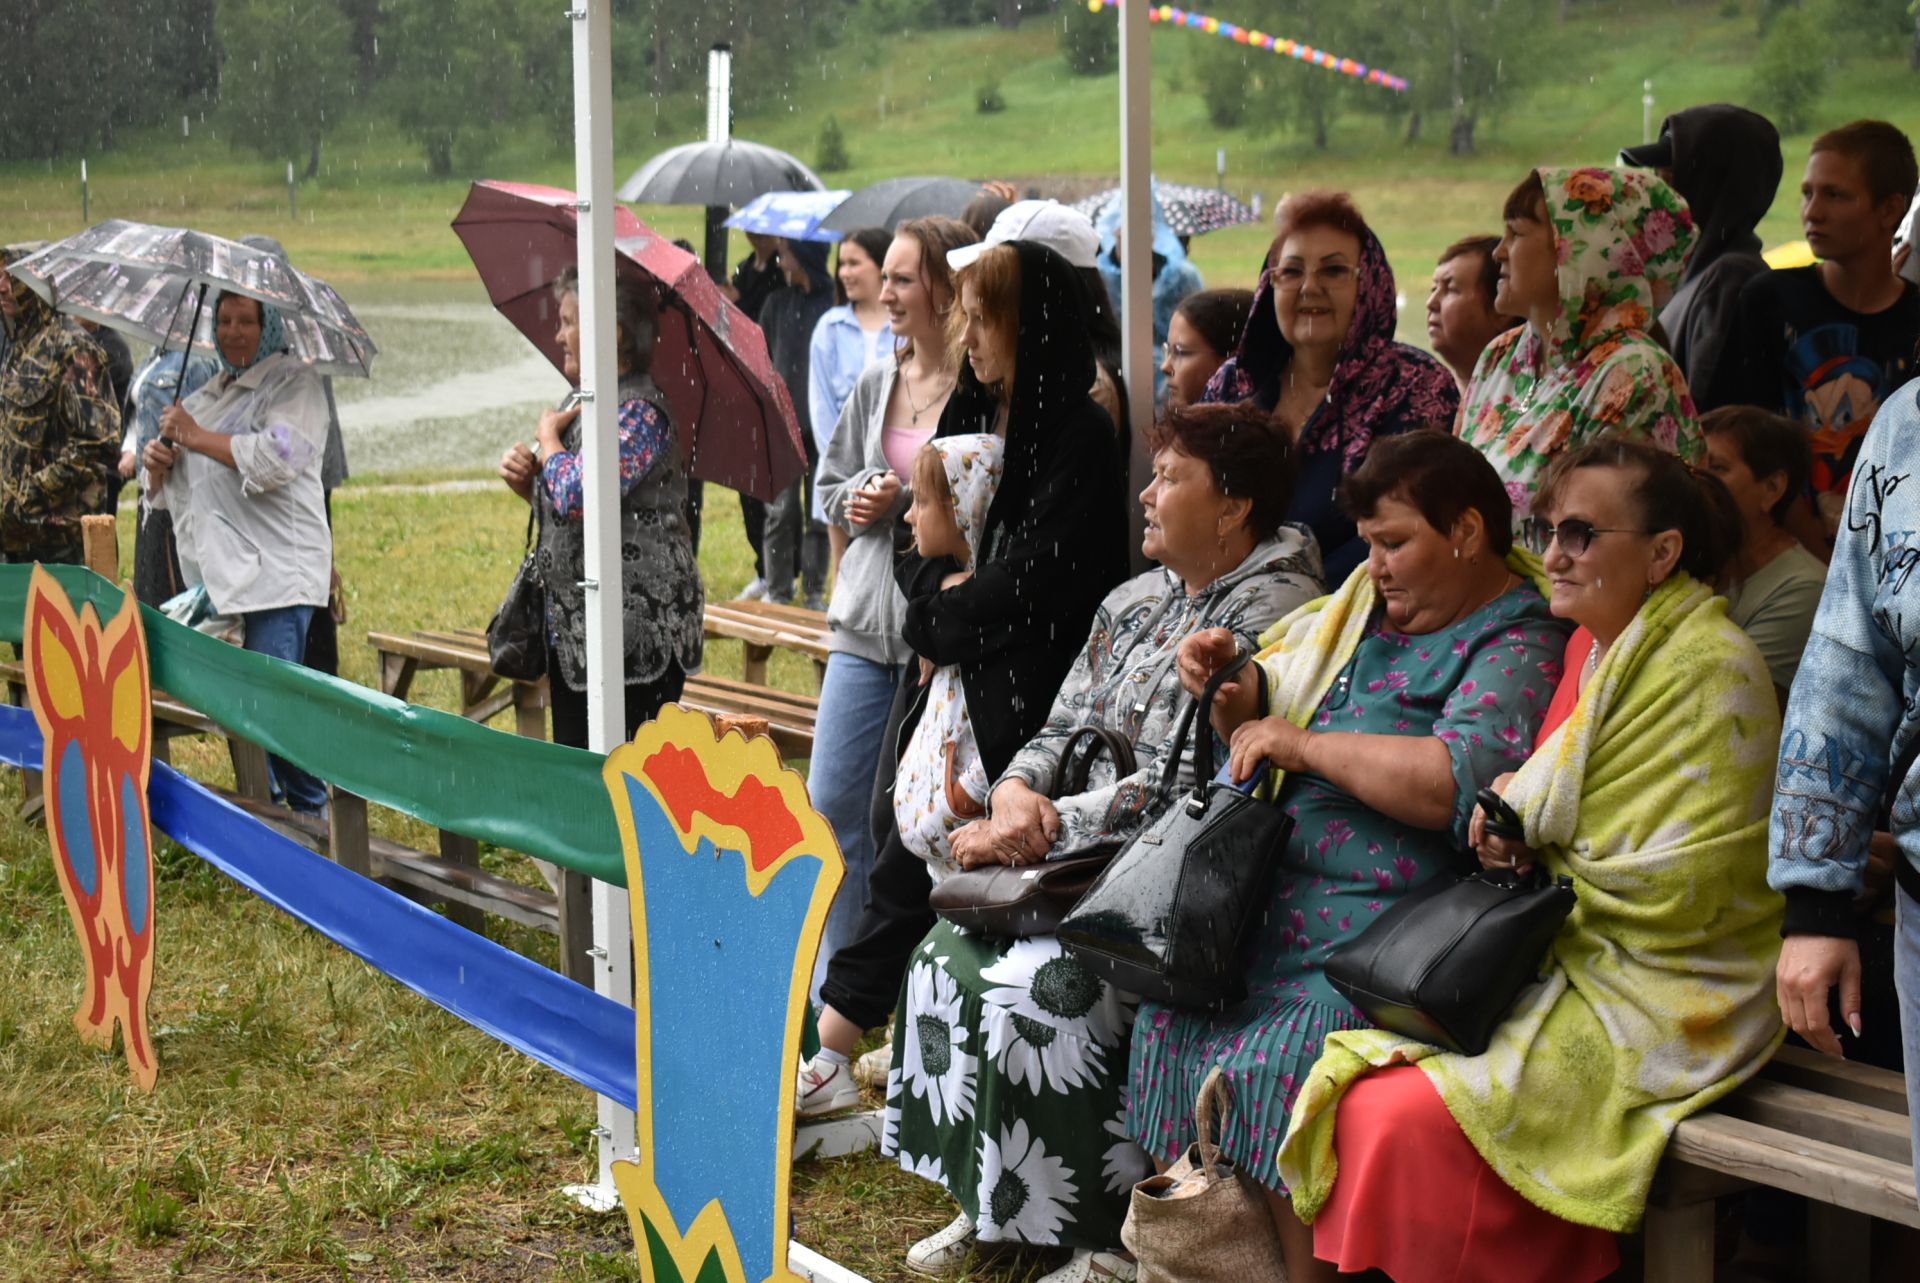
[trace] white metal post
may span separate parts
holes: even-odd
[[[584,568],[589,749],[606,754],[625,737],[617,429],[618,385],[614,283],[611,46],[610,0],[574,0],[571,8],[575,102],[576,186],[581,198],[578,221],[579,306],[582,335],[581,422],[585,533]],[[630,1006],[633,999],[632,945],[627,893],[621,888],[596,880],[592,893],[596,992]],[[635,1156],[634,1112],[603,1096],[597,1107],[598,1184],[575,1190],[582,1200],[608,1209],[619,1204],[610,1164]]]
[[[1143,0],[1130,0],[1120,6],[1120,100],[1122,239],[1123,378],[1129,395],[1131,440],[1129,521],[1130,541],[1136,571],[1146,567],[1139,549],[1144,526],[1143,510],[1130,498],[1145,487],[1152,467],[1146,439],[1155,413],[1152,324],[1152,255],[1150,102],[1151,96],[1148,7]]]

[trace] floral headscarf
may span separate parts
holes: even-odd
[[[1692,462],[1700,459],[1705,448],[1684,374],[1646,330],[1678,287],[1697,235],[1685,202],[1663,181],[1639,169],[1539,169],[1555,244],[1561,312],[1544,335],[1527,323],[1494,340],[1480,356],[1457,430],[1492,462],[1509,489],[1516,524],[1531,514],[1532,497],[1542,471],[1558,454],[1604,437],[1617,435],[1646,441]]]
[[[1360,464],[1375,437],[1419,427],[1452,424],[1460,398],[1451,373],[1431,355],[1394,340],[1397,320],[1396,284],[1382,245],[1370,229],[1362,229],[1355,310],[1323,406],[1303,431],[1298,445],[1305,452],[1340,450],[1345,472]],[[1231,402],[1251,399],[1269,411],[1278,401],[1280,378],[1292,356],[1292,347],[1281,333],[1273,307],[1274,269],[1270,264],[1262,273],[1239,349],[1216,373],[1200,399],[1206,402]]]
[[[228,360],[216,341],[214,349],[222,371],[230,377],[235,377],[256,365],[268,356],[289,350],[283,319],[278,309],[262,300],[256,300],[259,304],[261,319],[260,338],[253,357],[245,363],[236,365]],[[228,295],[223,293],[215,303],[214,312],[217,319],[219,303]]]
[[[969,564],[978,565],[986,516],[1002,475],[1005,441],[992,434],[967,434],[934,439],[930,444],[939,453],[951,495],[956,524],[970,551]]]

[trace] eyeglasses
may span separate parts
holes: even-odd
[[[1586,553],[1595,535],[1609,533],[1628,533],[1644,535],[1650,532],[1627,528],[1599,528],[1584,520],[1573,518],[1564,519],[1556,525],[1538,517],[1529,517],[1521,523],[1522,540],[1530,550],[1543,556],[1556,537],[1562,550],[1570,557],[1580,557]]]

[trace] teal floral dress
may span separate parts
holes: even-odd
[[[1516,525],[1529,516],[1540,476],[1556,456],[1602,438],[1617,436],[1648,442],[1694,463],[1703,460],[1704,444],[1683,372],[1648,330],[1677,287],[1696,240],[1695,224],[1684,200],[1658,178],[1638,169],[1540,169],[1558,260],[1556,275],[1562,309],[1546,335],[1523,323],[1492,341],[1477,363],[1458,422],[1458,434],[1484,453],[1507,486]]]
[[[1525,762],[1557,684],[1570,623],[1552,618],[1540,594],[1530,583],[1517,586],[1447,630],[1423,635],[1397,634],[1377,619],[1313,717],[1313,731],[1435,736],[1448,746],[1456,785],[1453,821],[1445,831],[1422,830],[1378,814],[1326,779],[1290,773],[1276,800],[1296,821],[1261,928],[1247,959],[1248,997],[1220,1013],[1189,1011],[1143,1002],[1132,1032],[1126,1131],[1157,1157],[1172,1162],[1193,1140],[1194,1099],[1214,1064],[1228,1070],[1236,1098],[1222,1144],[1226,1154],[1262,1183],[1279,1189],[1274,1159],[1297,1092],[1328,1033],[1368,1024],[1324,979],[1323,963],[1410,888],[1436,874],[1473,867],[1466,851],[1466,828],[1478,789]]]

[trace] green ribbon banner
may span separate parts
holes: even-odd
[[[492,729],[451,713],[421,707],[297,665],[249,652],[192,630],[143,605],[142,612],[153,685],[223,727],[347,791],[440,827],[542,858],[605,882],[625,886],[621,843],[595,754]],[[123,590],[81,566],[47,566],[78,608],[91,603],[104,621],[121,609]],[[21,641],[32,566],[0,565],[0,641]]]

